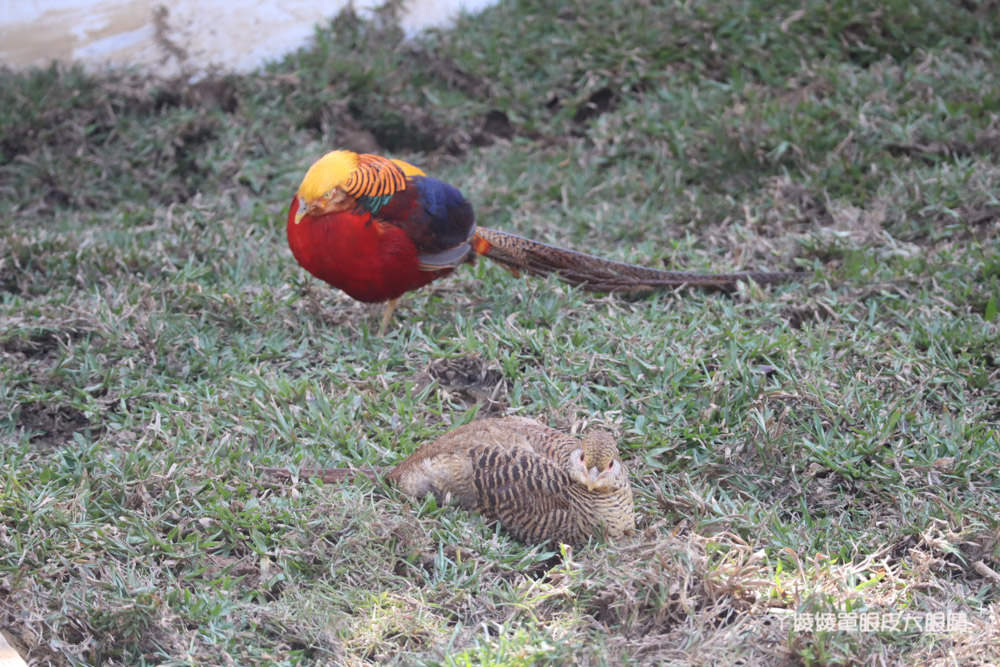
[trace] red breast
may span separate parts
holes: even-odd
[[[316,277],[344,291],[354,299],[365,302],[382,302],[393,299],[451,272],[451,268],[438,271],[420,271],[416,246],[401,228],[383,222],[362,209],[347,210],[315,216],[307,215],[295,222],[299,199],[294,197],[290,206],[287,227],[288,243],[298,263]]]

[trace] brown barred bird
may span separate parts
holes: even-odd
[[[564,281],[592,291],[637,293],[686,285],[717,289],[733,289],[739,281],[751,280],[764,284],[782,282],[803,277],[799,272],[744,272],[713,274],[660,270],[604,259],[476,225],[472,208],[457,188],[429,176],[409,162],[342,150],[328,153],[311,165],[289,207],[286,235],[295,260],[310,273],[362,302],[387,302],[380,329],[383,334],[400,296],[450,273],[461,264],[482,255],[500,263],[517,276],[522,271],[537,275],[554,274]]]
[[[440,504],[454,503],[497,521],[517,539],[529,544],[550,540],[578,546],[597,534],[615,539],[634,529],[633,499],[627,471],[620,458],[614,438],[606,432],[594,432],[579,440],[526,417],[507,417],[475,421],[458,428],[425,445],[384,475],[407,494],[421,499],[431,492]],[[344,482],[359,472],[375,479],[382,471],[371,469],[333,469],[300,470],[301,477],[318,477],[327,482]],[[287,470],[271,468],[264,470],[288,478]]]

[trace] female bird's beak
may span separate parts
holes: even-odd
[[[296,212],[293,221],[295,225],[299,224],[302,218],[306,214],[308,206],[302,196],[298,197]]]
[[[590,469],[587,482],[585,484],[589,491],[600,492],[614,490],[619,486],[616,479],[620,472],[621,465],[617,461],[613,461],[609,468],[603,471],[599,471],[596,467]]]

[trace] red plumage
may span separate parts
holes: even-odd
[[[456,266],[482,254],[516,273],[554,274],[564,281],[595,291],[643,292],[687,285],[730,290],[740,281],[775,283],[803,277],[799,272],[748,272],[713,274],[660,270],[604,259],[475,225],[472,208],[455,187],[428,176],[409,163],[368,154],[334,150],[311,166],[289,208],[287,231],[289,245],[298,263],[317,277],[363,302],[389,302],[382,324],[383,332],[398,297],[452,272]]]
[[[313,216],[303,216],[298,224],[294,223],[300,201],[297,196],[290,205],[287,229],[289,245],[297,262],[314,276],[342,290],[356,300],[371,303],[392,300],[451,272],[451,268],[434,271],[421,270],[417,247],[403,228],[385,222],[362,209],[342,211]]]

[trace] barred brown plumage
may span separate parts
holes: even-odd
[[[516,538],[529,544],[549,540],[577,545],[598,534],[615,539],[634,529],[633,499],[627,471],[621,460],[614,438],[606,432],[592,432],[580,440],[525,417],[508,417],[475,421],[458,428],[423,446],[385,475],[405,493],[420,498],[431,492],[441,504],[454,503],[497,521]],[[378,470],[323,469],[298,471],[302,477],[316,476],[330,482],[343,481],[358,473],[374,477]],[[264,470],[288,478],[287,470],[270,468]]]

